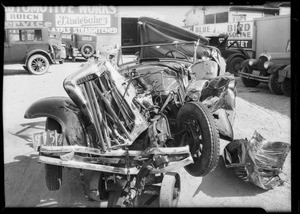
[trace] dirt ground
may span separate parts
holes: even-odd
[[[52,192],[48,191],[45,185],[44,172],[44,165],[37,162],[38,153],[33,151],[31,134],[44,131],[45,118],[40,118],[29,120],[24,118],[25,111],[32,103],[42,98],[54,96],[67,96],[62,86],[64,78],[79,68],[82,62],[66,62],[62,64],[50,66],[49,72],[41,76],[31,75],[22,69],[22,65],[5,65],[3,80],[3,109],[4,157],[5,197],[5,207],[105,207],[107,202],[90,202],[85,199],[80,181],[79,169],[63,170],[63,184],[61,190]],[[181,191],[178,207],[259,207],[269,211],[291,211],[291,154],[289,153],[283,168],[286,178],[285,184],[268,191],[263,190],[250,183],[245,183],[237,177],[233,170],[225,168],[224,162],[221,157],[216,169],[205,177],[192,177],[183,168],[178,170],[181,178]],[[245,88],[238,77],[237,84],[236,114],[234,126],[235,139],[251,138],[256,129],[262,136],[271,141],[281,141],[291,143],[291,127],[290,98],[273,94],[269,90],[266,84],[261,84],[255,88]],[[86,186],[92,173],[86,171]],[[153,201],[152,207],[157,206],[157,201]]]

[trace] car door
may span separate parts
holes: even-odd
[[[27,48],[26,39],[26,31],[22,29],[8,29],[9,41],[8,50],[9,48],[9,61],[12,62],[16,62],[21,63],[23,62],[26,55]]]

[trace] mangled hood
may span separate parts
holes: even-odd
[[[154,44],[165,43],[173,43],[174,41],[183,42],[190,42],[199,40],[200,44],[208,45],[209,43],[208,39],[202,36],[191,31],[185,29],[162,21],[147,17],[140,17],[137,24],[139,35],[139,44],[142,45]],[[175,50],[175,46],[164,46],[159,48],[153,47],[145,47],[141,48],[140,54],[140,58],[163,57],[165,53],[171,50]],[[194,44],[186,44],[183,46],[178,46],[177,50],[178,50],[191,57],[193,57]],[[204,51],[202,47],[198,47],[197,52],[197,56],[201,56]]]

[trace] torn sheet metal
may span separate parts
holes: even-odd
[[[235,140],[230,143],[225,147],[224,151],[225,163],[226,167],[230,168],[234,168],[235,172],[240,178],[246,182],[250,182],[261,188],[266,189],[271,189],[279,185],[283,185],[284,181],[281,177],[282,175],[282,168],[284,163],[287,156],[290,151],[290,144],[283,142],[276,141],[272,142],[267,140],[256,131],[250,140],[244,139]]]

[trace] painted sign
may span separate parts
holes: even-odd
[[[214,35],[222,34],[227,34],[228,36],[228,45],[235,41],[237,41],[241,46],[242,47],[248,49],[252,49],[253,29],[253,21],[242,21],[244,22],[240,22],[240,24],[241,34],[237,34],[237,32],[238,22],[226,23],[209,24],[198,26],[194,26],[194,32],[208,37]]]
[[[118,34],[118,12],[117,7],[111,6],[59,6],[23,6],[21,7],[5,7],[5,27],[19,28],[34,27],[48,27],[54,31],[59,31],[66,34],[77,33],[107,34]]]

